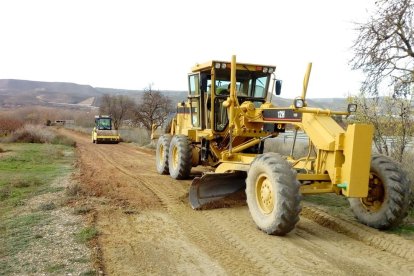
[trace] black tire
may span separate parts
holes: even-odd
[[[171,140],[171,135],[165,134],[161,136],[160,136],[157,143],[156,150],[156,164],[157,172],[160,174],[168,174],[169,172],[168,160],[170,144]]]
[[[184,179],[188,178],[191,170],[192,164],[192,150],[191,143],[186,136],[182,135],[177,135],[172,138],[170,145],[168,160],[169,166],[169,172],[171,177],[175,179]]]
[[[410,185],[410,181],[406,174],[401,170],[400,165],[388,157],[376,154],[372,156],[370,173],[368,197],[364,198],[348,198],[352,210],[356,218],[362,223],[374,228],[381,229],[388,229],[396,226],[401,223],[403,219],[407,216],[409,207]]]
[[[296,178],[296,173],[288,162],[279,154],[270,152],[257,156],[251,164],[246,181],[246,194],[248,206],[252,217],[259,229],[269,234],[281,236],[290,232],[299,220],[299,214],[301,210],[300,202],[301,198],[299,189],[301,185]]]

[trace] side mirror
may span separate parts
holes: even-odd
[[[280,80],[276,80],[275,87],[275,93],[276,95],[280,95],[281,93],[282,81]]]

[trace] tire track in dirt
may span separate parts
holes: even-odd
[[[266,235],[252,226],[254,224],[249,215],[247,207],[240,207],[241,210],[225,210],[213,214],[215,218],[220,221],[225,221],[227,225],[226,228],[231,230],[236,234],[238,239],[242,240],[246,243],[252,254],[257,255],[262,261],[273,265],[274,267],[266,272],[272,274],[275,268],[285,274],[291,274],[292,272],[289,268],[295,267],[295,273],[302,275],[304,274],[325,275],[348,275],[351,270],[346,266],[342,267],[340,263],[331,263],[325,260],[325,256],[320,256],[314,253],[315,249],[310,250],[304,248],[302,242],[296,242],[300,239],[296,234],[296,230],[283,237],[279,237]],[[241,232],[231,228],[238,224],[244,226]]]
[[[200,217],[200,213],[192,210],[188,210],[188,206],[186,206],[180,201],[176,190],[172,191],[171,186],[167,185],[152,184],[148,179],[130,172],[126,168],[111,160],[107,159],[107,162],[110,163],[121,172],[131,177],[136,179],[143,184],[161,199],[163,207],[178,221],[180,221],[180,227],[190,238],[190,240],[195,241],[197,245],[214,257],[218,261],[223,263],[224,267],[232,274],[246,274],[244,273],[260,274],[267,273],[261,268],[268,266],[268,270],[272,269],[267,262],[261,263],[248,253],[250,251],[244,247],[229,235],[224,236],[231,245],[226,249],[223,245],[223,235],[212,237],[215,231],[211,231],[211,225],[206,223],[205,219]],[[247,257],[245,261],[240,263],[233,261],[241,258],[239,254],[234,255],[234,248],[242,251],[242,256]],[[185,220],[181,220],[184,212],[186,217],[191,217],[190,223]],[[213,244],[220,244],[220,247],[205,247]],[[207,233],[199,231],[202,225],[202,229],[209,229]],[[212,242],[212,238],[215,238],[217,243]],[[212,226],[220,226],[217,223]],[[254,260],[251,264],[249,260]],[[169,181],[174,182],[174,180]]]
[[[389,252],[395,255],[406,259],[410,261],[414,261],[414,242],[406,240],[394,235],[381,233],[379,230],[373,229],[358,223],[343,220],[339,218],[335,218],[320,210],[306,206],[302,208],[302,216],[312,220],[321,225],[360,241],[368,245],[376,248],[380,250]]]
[[[345,235],[341,234],[319,225],[308,219],[303,218],[297,227],[296,234],[301,238],[300,245],[312,252],[317,247],[320,253],[324,254],[326,259],[333,263],[346,266],[355,270],[352,274],[367,275],[375,275],[379,274],[388,275],[412,275],[414,271],[414,265],[399,257],[388,252],[382,251],[361,242],[355,243],[353,239]]]

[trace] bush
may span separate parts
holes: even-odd
[[[91,240],[97,236],[98,234],[98,232],[96,228],[92,227],[87,227],[83,229],[75,235],[78,242],[85,243]]]
[[[65,194],[70,197],[75,197],[83,194],[82,188],[81,187],[77,182],[66,187]]]
[[[23,127],[23,122],[18,120],[10,119],[0,118],[0,136],[4,136],[9,134],[17,130],[18,129]]]
[[[45,143],[49,142],[56,136],[52,131],[48,130],[41,126],[35,125],[25,125],[25,126],[13,132],[11,136],[8,140],[8,142],[13,142],[34,143]]]
[[[70,138],[61,135],[57,135],[52,139],[51,143],[54,144],[66,145],[67,146],[76,147],[76,142]]]
[[[136,143],[141,146],[146,145],[150,143],[150,137],[147,131],[143,128],[126,128],[120,130],[120,135],[122,139],[122,141],[127,142],[132,142]]]
[[[71,139],[61,135],[57,135],[56,133],[49,129],[44,126],[38,125],[25,125],[25,126],[13,132],[11,136],[3,139],[4,142],[9,142],[32,143],[46,143],[66,145],[76,147],[76,142]]]

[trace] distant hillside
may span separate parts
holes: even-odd
[[[83,108],[88,107],[99,107],[100,97],[105,94],[116,95],[126,95],[137,101],[142,97],[143,90],[132,90],[109,88],[93,87],[89,85],[82,85],[74,83],[33,81],[10,79],[0,79],[0,107],[14,107],[32,105],[55,106],[66,106]],[[320,99],[307,99],[308,105],[313,107],[330,109],[335,110],[345,110],[347,103],[345,98],[322,98]],[[174,104],[187,99],[187,91],[173,91],[167,90],[161,92],[170,98]],[[273,96],[272,102],[278,106],[289,106],[293,103],[293,99],[287,99],[279,97]]]
[[[55,82],[49,82],[33,81],[9,79],[0,79],[0,106],[7,106],[11,107],[15,106],[34,105],[73,104],[77,104],[91,98],[98,98],[101,94],[96,89],[89,85],[81,85],[73,83]]]
[[[106,88],[96,87],[95,89],[103,94],[118,95],[125,95],[130,97],[137,101],[139,101],[141,97],[144,90],[130,90],[122,89]],[[165,90],[159,92],[169,97],[174,102],[179,102],[187,99],[187,91]]]

